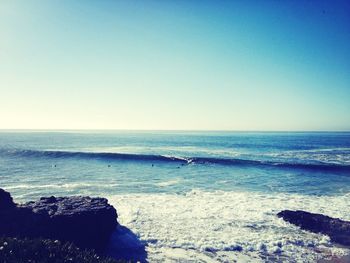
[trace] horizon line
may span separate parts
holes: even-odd
[[[280,133],[287,132],[285,133],[292,132],[318,132],[322,133],[333,132],[350,132],[350,130],[242,130],[236,129],[238,130],[220,129],[119,129],[108,129],[110,128],[104,129],[100,128],[90,129],[82,128],[84,129],[66,128],[46,128],[48,129],[40,128],[0,128],[0,132],[12,131],[23,132],[29,131],[32,132],[61,132],[90,131],[102,131],[111,132],[115,131],[126,132],[180,132],[282,132]]]

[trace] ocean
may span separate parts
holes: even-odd
[[[0,136],[0,186],[11,193],[16,202],[24,202],[44,196],[85,195],[106,197],[117,209],[119,222],[137,238],[137,242],[130,236],[130,242],[124,239],[125,249],[137,259],[137,252],[143,246],[149,262],[234,262],[312,262],[335,255],[349,254],[349,249],[333,244],[327,236],[307,232],[285,222],[275,215],[283,209],[299,209],[328,215],[350,221],[350,132],[215,132],[129,131],[1,131]]]

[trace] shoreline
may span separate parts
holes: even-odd
[[[326,236],[303,231],[277,217],[278,212],[286,208],[293,209],[302,207],[308,210],[312,208],[321,210],[327,214],[334,215],[341,210],[346,210],[346,203],[338,197],[317,197],[297,195],[252,193],[253,192],[227,192],[223,191],[209,192],[197,190],[181,195],[177,194],[124,194],[107,196],[109,204],[117,209],[119,230],[114,233],[109,243],[111,252],[124,254],[129,257],[141,252],[140,256],[148,252],[150,260],[163,260],[178,257],[183,260],[193,260],[203,257],[213,260],[224,258],[230,261],[239,258],[262,260],[266,258],[298,258],[302,257],[309,262],[346,262],[348,255],[340,255],[350,252],[349,247],[334,246]],[[40,199],[51,207],[51,202],[65,199],[49,197]],[[340,202],[344,205],[343,209],[338,210]],[[328,259],[320,259],[323,254]],[[117,244],[122,244],[123,250]]]

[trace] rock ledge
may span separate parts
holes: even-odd
[[[81,247],[100,249],[106,244],[117,225],[117,213],[114,207],[109,204],[107,199],[103,198],[94,198],[83,196],[59,197],[43,197],[36,201],[32,201],[24,204],[15,204],[12,200],[10,194],[2,189],[0,189],[0,235],[12,237],[27,237],[32,238],[41,237],[66,241],[70,241]]]
[[[346,246],[350,246],[350,222],[327,216],[321,214],[317,214],[299,210],[295,211],[287,210],[283,210],[276,215],[282,218],[286,221],[295,225],[299,226],[301,229],[316,233],[321,233],[329,236],[332,241]]]

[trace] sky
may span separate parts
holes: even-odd
[[[172,130],[305,130],[340,130],[350,130],[350,1],[193,1],[187,0],[165,1],[59,0],[0,0],[0,129],[111,129]]]

